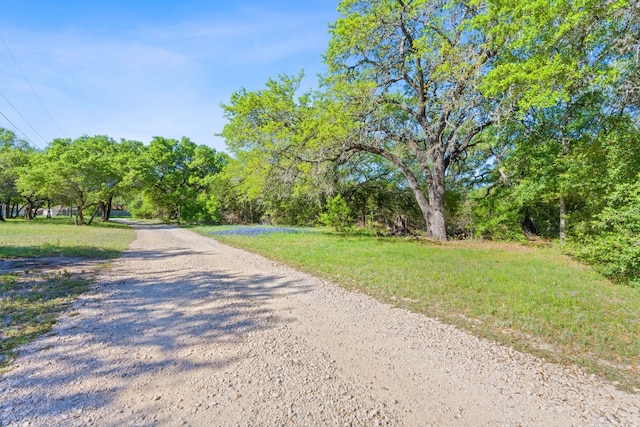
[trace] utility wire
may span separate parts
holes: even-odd
[[[45,144],[46,146],[47,142],[42,136],[31,124],[16,108],[4,94],[0,91],[0,96],[2,96],[13,109],[29,126],[40,138]]]
[[[14,128],[24,136],[27,141],[33,145],[35,145],[23,131],[19,128],[4,114],[0,111],[0,115],[2,115]]]
[[[60,133],[61,137],[64,133],[59,126],[46,107],[29,80],[12,53],[4,39],[0,35],[0,40],[4,45],[16,66],[32,90],[38,101]]]

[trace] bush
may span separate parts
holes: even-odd
[[[144,218],[148,219],[152,218],[157,214],[151,202],[147,198],[142,196],[139,196],[132,200],[128,202],[128,209],[132,216],[138,218]]]
[[[345,231],[351,227],[351,210],[342,195],[339,194],[334,197],[327,200],[326,211],[320,215],[319,220],[324,225],[333,227],[337,231]]]
[[[598,215],[588,231],[574,240],[570,248],[575,257],[592,265],[597,270],[607,277],[615,281],[628,283],[634,286],[640,286],[640,182],[618,185],[610,197],[608,206]]]

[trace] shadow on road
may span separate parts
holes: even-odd
[[[39,402],[38,413],[40,417],[77,417],[80,409],[98,408],[112,403],[123,389],[147,374],[166,375],[206,369],[213,375],[247,356],[243,346],[230,347],[247,339],[247,333],[273,327],[274,320],[285,321],[269,310],[264,302],[275,295],[303,293],[308,291],[301,283],[266,274],[246,275],[240,272],[184,270],[164,263],[167,258],[186,257],[194,261],[210,262],[216,251],[198,251],[180,248],[175,250],[131,250],[124,253],[122,259],[135,261],[132,265],[149,265],[150,270],[117,276],[107,273],[100,285],[100,293],[81,299],[73,311],[47,336],[29,346],[27,351],[37,353],[38,362],[19,366],[0,377],[0,420],[11,421],[11,415],[19,422],[32,410],[33,402]],[[142,224],[135,227],[170,228],[174,227],[152,224]]]

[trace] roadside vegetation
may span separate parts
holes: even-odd
[[[258,227],[219,230],[215,227],[197,227],[196,231],[225,243],[252,251],[330,280],[348,289],[356,289],[395,306],[406,308],[462,327],[479,336],[487,337],[556,362],[577,364],[590,372],[609,378],[628,391],[640,386],[640,291],[626,286],[612,283],[591,269],[572,260],[553,247],[477,241],[444,243],[420,238],[386,238],[364,233],[343,234],[326,231],[294,232],[285,229]]]
[[[70,258],[96,261],[99,267],[122,252],[133,239],[133,231],[122,225],[114,223],[102,224],[89,227],[76,227],[72,218],[51,219],[37,219],[32,221],[8,220],[0,226],[0,372],[7,368],[15,356],[16,347],[29,342],[50,330],[59,314],[68,308],[76,297],[89,289],[93,270],[84,271],[59,261]]]

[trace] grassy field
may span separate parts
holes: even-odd
[[[484,336],[557,362],[572,363],[617,382],[620,387],[631,390],[640,386],[640,291],[626,286],[612,284],[586,267],[566,257],[558,249],[487,242],[454,242],[442,243],[416,239],[384,238],[366,235],[342,235],[326,232],[290,233],[285,230],[276,233],[243,231],[236,233],[213,227],[196,227],[196,231],[224,242],[259,253],[311,273],[334,281],[344,287],[359,290],[389,303],[444,320]]]
[[[124,249],[133,238],[133,232],[123,225],[111,222],[103,223],[98,221],[90,226],[75,226],[72,219],[67,217],[49,219],[39,218],[32,221],[14,220],[8,220],[4,223],[0,223],[0,258],[47,256],[72,256],[106,258],[114,258]]]
[[[59,313],[69,307],[74,298],[88,289],[91,280],[85,273],[71,273],[65,269],[52,267],[52,257],[77,257],[100,260],[106,260],[116,257],[134,238],[133,231],[122,225],[114,223],[100,223],[89,226],[75,226],[70,218],[56,218],[47,220],[39,219],[27,222],[20,220],[9,220],[0,224],[0,372],[6,368],[14,357],[14,349],[46,332],[53,326]],[[15,261],[27,259],[32,261],[29,268],[18,269],[6,267],[15,265]]]

